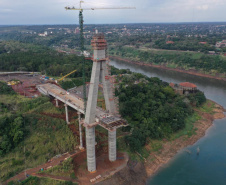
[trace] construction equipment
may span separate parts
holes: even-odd
[[[18,81],[13,80],[8,82],[7,81],[7,85],[11,86],[16,85],[20,83],[21,83],[21,82],[17,80]]]
[[[56,79],[56,83],[57,83],[63,80],[68,76],[77,71],[78,70],[75,70],[71,72],[57,80]]]
[[[71,7],[68,6],[64,8],[67,10],[79,10],[79,17],[80,33],[80,46],[81,52],[83,55],[84,58],[84,50],[85,50],[84,46],[84,42],[83,25],[83,10],[89,10],[106,9],[135,9],[135,7],[107,7],[103,8],[105,7],[99,8],[82,8],[82,3],[84,3],[84,1],[80,1],[79,4],[79,8],[78,8],[73,7],[75,6]],[[83,89],[84,105],[84,109],[86,112],[86,104],[87,100],[86,95],[86,87],[85,70],[85,57],[83,60]]]

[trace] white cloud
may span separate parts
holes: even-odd
[[[12,12],[14,10],[10,9],[0,9],[0,12],[4,13],[5,12]]]
[[[136,6],[137,10],[108,10],[84,11],[85,23],[109,23],[132,22],[180,22],[192,21],[194,16],[194,21],[226,21],[226,16],[225,12],[226,6],[226,0],[123,0],[125,1],[117,0],[85,0],[84,7],[113,7]],[[70,23],[78,23],[78,11],[65,11],[64,6],[79,6],[79,0],[7,0],[0,0],[0,15],[5,18],[3,20],[0,16],[0,24],[47,24],[54,24],[61,23],[65,24]]]
[[[197,6],[197,9],[202,10],[208,10],[209,8],[209,6],[207,5],[200,5],[202,6]]]

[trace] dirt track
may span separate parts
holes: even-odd
[[[72,158],[77,155],[85,151],[77,151],[79,152],[75,152],[71,154],[67,153],[66,153],[60,157],[58,158],[53,158],[51,162],[48,162],[44,164],[40,165],[37,167],[31,169],[27,169],[26,172],[26,174],[36,176],[40,176],[34,173],[38,173],[41,168],[46,168],[52,166],[52,167],[56,166],[62,162],[62,161],[66,159],[64,158],[72,157]],[[16,180],[20,180],[21,181],[26,179],[25,175],[25,171],[22,172],[15,176],[9,179],[5,182],[2,184],[6,185],[8,182]],[[62,180],[65,180],[63,179],[65,178],[61,177]],[[60,177],[55,177],[56,179]]]

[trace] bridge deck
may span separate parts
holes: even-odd
[[[37,89],[43,94],[49,96],[49,95],[57,99],[76,110],[84,114],[84,102],[82,98],[74,94],[69,93],[65,90],[58,86],[54,84],[46,83],[48,84],[45,84],[37,85]],[[104,110],[99,107],[97,107],[96,110],[96,118],[100,119],[98,120],[100,121],[89,125],[85,124],[83,125],[88,127],[93,126],[99,125],[108,130],[114,130],[118,128],[123,126],[127,126],[127,125],[126,121],[120,118],[115,116],[108,113]]]

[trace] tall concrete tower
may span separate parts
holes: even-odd
[[[94,34],[91,44],[93,48],[93,64],[91,78],[89,91],[86,111],[85,118],[85,125],[87,125],[86,130],[86,139],[87,159],[88,171],[95,172],[96,170],[95,141],[95,126],[90,126],[95,124],[96,120],[97,116],[96,117],[97,112],[96,112],[98,92],[99,83],[102,82],[105,102],[107,112],[113,115],[116,110],[114,102],[114,98],[110,83],[109,78],[106,61],[106,54],[107,44],[103,34]],[[109,134],[109,161],[116,161],[116,129],[111,129],[113,130],[108,130]]]

